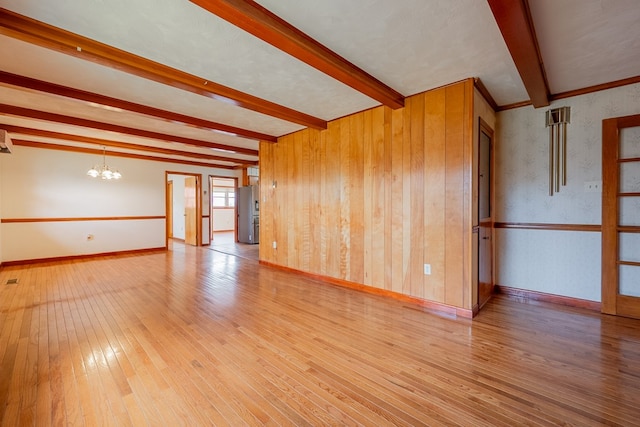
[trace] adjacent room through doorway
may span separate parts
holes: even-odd
[[[183,242],[188,245],[199,246],[202,244],[202,217],[201,208],[202,204],[201,195],[201,175],[188,173],[174,172],[166,172],[166,208],[167,224],[166,231],[168,248],[169,239]]]
[[[213,250],[249,259],[258,260],[258,245],[245,244],[238,242],[238,222],[237,197],[238,179],[225,177],[209,176],[210,198],[210,233],[211,243],[210,248]]]
[[[210,186],[210,230],[211,245],[226,244],[237,242],[236,233],[237,226],[236,221],[236,198],[237,178],[228,178],[209,176]]]

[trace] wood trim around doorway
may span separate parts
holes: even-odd
[[[640,115],[633,115],[606,119],[602,121],[602,167],[603,183],[602,206],[602,280],[601,284],[602,292],[602,313],[617,315],[630,315],[634,317],[640,317],[640,309],[637,303],[632,304],[632,299],[619,294],[618,253],[618,236],[619,226],[618,222],[619,172],[619,159],[620,129],[631,127],[640,127]]]
[[[191,176],[196,178],[196,246],[203,246],[202,241],[203,241],[202,236],[202,174],[176,171],[165,171],[165,185],[164,183],[165,191],[165,207],[166,211],[165,220],[165,247],[169,248],[169,225],[166,218],[169,214],[169,202],[168,187],[169,175],[174,175]]]
[[[234,230],[235,234],[234,239],[237,244],[238,240],[238,236],[237,232],[238,226],[237,195],[237,191],[239,184],[239,177],[233,177],[217,175],[208,175],[209,206],[209,215],[207,216],[209,219],[209,240],[211,244],[213,237],[213,220],[214,222],[213,214],[213,206],[211,202],[211,198],[213,197],[213,186],[212,179],[225,179],[234,180],[234,190],[236,193],[236,200],[235,204],[233,208],[223,208],[226,209],[234,209]],[[242,170],[246,171],[246,168]]]

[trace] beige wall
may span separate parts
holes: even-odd
[[[497,221],[512,223],[536,223],[601,225],[602,193],[585,191],[585,182],[602,181],[602,119],[640,113],[640,83],[555,101],[548,108],[523,107],[498,113],[498,144],[496,152],[497,170],[496,207]],[[595,301],[601,300],[601,233],[597,232],[512,229],[496,229],[498,263],[497,282],[500,285]],[[567,185],[551,197],[548,193],[548,130],[545,126],[545,110],[562,106],[571,106],[571,122],[567,127]]]
[[[101,160],[100,156],[71,152],[16,146],[12,154],[0,156],[0,169],[1,215],[3,219],[68,218],[72,221],[56,222],[1,223],[2,262],[152,248],[165,247],[165,170],[198,173],[206,177],[210,174],[238,176],[237,172],[217,169],[107,156],[107,164],[120,170],[124,177],[120,181],[107,182],[86,177],[86,172],[89,167]],[[161,216],[161,219],[101,221],[80,221],[73,218],[118,217],[128,217],[132,216]],[[202,237],[208,242],[208,218]],[[207,214],[208,204],[203,197],[203,214]],[[94,236],[92,240],[86,239],[90,233]]]

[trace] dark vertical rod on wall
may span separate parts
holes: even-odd
[[[554,135],[553,128],[551,125],[549,128],[549,195],[553,197],[554,191]]]
[[[551,128],[556,130],[556,135],[555,140],[553,141],[556,151],[554,167],[556,175],[555,177],[556,189],[556,193],[560,191],[560,128],[556,125]]]
[[[570,121],[570,107],[564,107],[553,109],[546,111],[545,123],[549,130],[549,195],[553,196],[555,192],[559,192],[561,185],[566,187],[567,177],[567,130],[566,126]]]
[[[559,149],[558,172],[558,186],[562,185],[562,177],[564,173],[564,153],[562,135],[561,128],[562,124],[561,123],[556,126],[556,133],[558,141]]]
[[[563,152],[562,183],[563,186],[566,186],[567,178],[567,170],[566,172],[567,166],[567,152],[566,143],[567,127],[566,123],[562,123],[562,150]]]

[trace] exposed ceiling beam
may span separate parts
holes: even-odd
[[[96,63],[180,89],[194,93],[291,122],[318,129],[326,129],[326,121],[292,109],[242,92],[150,60],[99,42],[44,23],[2,8],[0,8],[0,34]]]
[[[54,144],[31,141],[19,139],[17,139],[12,141],[15,146],[22,146],[36,148],[48,149],[102,155],[105,153],[112,157],[120,157],[164,162],[190,165],[206,167],[211,167],[234,170],[237,166],[224,165],[186,160],[178,159],[149,156],[137,154],[111,151],[105,151],[101,149],[96,149],[58,144]]]
[[[56,139],[112,147],[170,155],[197,158],[205,160],[230,162],[242,165],[246,164],[253,165],[257,165],[259,161],[253,160],[249,160],[185,151],[145,145],[122,142],[73,134],[63,133],[17,126],[0,124],[0,129],[3,129],[10,133]]]
[[[273,142],[277,142],[277,137],[210,121],[164,110],[98,94],[69,87],[6,72],[0,70],[0,83],[57,95],[78,100],[89,102],[118,109],[150,116],[173,122],[176,122],[206,130],[217,131],[234,134],[240,137]]]
[[[518,71],[532,103],[535,108],[549,106],[549,90],[542,61],[539,52],[534,28],[530,17],[527,0],[488,0],[489,5]]]
[[[253,1],[245,0],[190,0],[194,3],[223,19],[330,76],[343,83],[393,109],[404,107],[404,96],[339,55],[260,5]]]
[[[151,131],[144,130],[79,118],[52,113],[4,104],[0,104],[0,114],[36,119],[101,130],[171,142],[176,142],[191,145],[235,152],[241,154],[245,154],[254,156],[258,156],[258,151],[251,149],[226,145],[213,142],[198,140],[190,138],[172,135]]]

